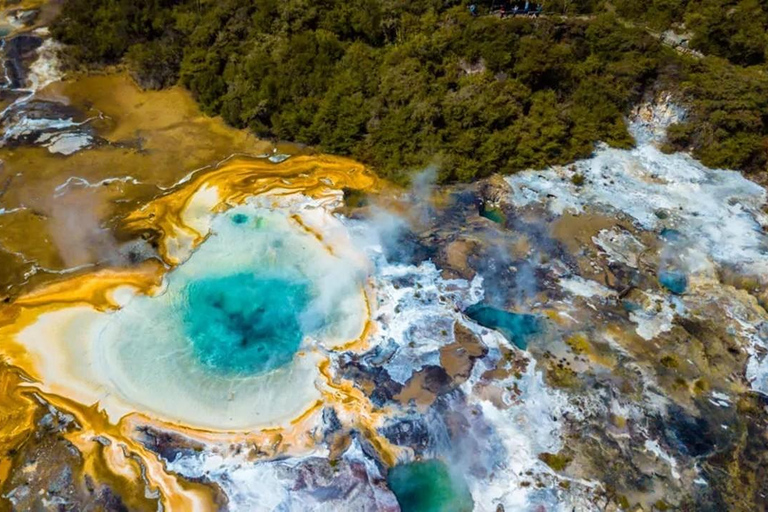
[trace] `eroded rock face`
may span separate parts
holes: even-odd
[[[58,57],[59,45],[50,39],[45,28],[19,33],[14,33],[2,39],[2,52],[4,56],[4,83],[1,91],[8,101],[0,115],[2,126],[2,145],[11,147],[26,146],[44,146],[53,154],[68,156],[97,143],[98,138],[89,122],[94,118],[88,118],[85,113],[68,104],[65,98],[39,99],[34,96],[47,85],[61,79]],[[37,11],[10,11],[3,14],[15,26],[22,26],[32,23]]]
[[[5,87],[11,89],[25,89],[27,86],[27,79],[29,72],[29,68],[32,63],[37,57],[37,50],[43,45],[43,39],[38,36],[30,34],[20,34],[9,39],[5,39],[2,48],[5,59],[4,63],[5,73]]]
[[[47,101],[37,101],[33,100],[18,106],[10,106],[2,115],[3,143],[8,146],[33,145],[41,145],[46,147],[53,153],[68,155],[92,144],[95,137],[94,131],[89,125],[89,120],[76,108],[59,103]]]
[[[108,486],[82,477],[78,470],[82,463],[82,456],[78,449],[64,437],[66,432],[74,428],[74,418],[60,414],[53,410],[39,418],[39,427],[32,437],[14,457],[14,466],[19,469],[13,472],[3,486],[3,497],[10,503],[11,509],[20,511],[27,510],[74,509],[86,511],[108,510],[112,511],[129,510],[121,498]]]

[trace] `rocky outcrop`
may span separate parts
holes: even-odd
[[[36,50],[43,44],[43,39],[35,35],[29,34],[21,34],[8,39],[4,40],[2,50],[4,55],[5,81],[5,87],[11,89],[24,89],[27,85],[27,77],[30,66],[37,56]]]

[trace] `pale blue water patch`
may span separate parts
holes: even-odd
[[[451,474],[446,464],[438,460],[429,460],[399,465],[390,469],[387,478],[388,485],[395,495],[402,512],[471,512],[474,506],[471,494],[465,481],[456,475]]]
[[[542,327],[540,319],[534,315],[527,314],[513,313],[482,304],[476,304],[465,309],[465,314],[474,321],[485,327],[499,331],[502,334],[519,348],[525,350],[528,345],[528,340],[531,336],[540,332]]]
[[[183,314],[184,328],[197,360],[214,372],[227,375],[238,374],[253,376],[273,370],[291,362],[303,339],[304,335],[300,318],[305,312],[312,298],[309,285],[305,280],[245,273],[222,277],[197,279],[186,286],[187,298]]]
[[[688,280],[686,274],[682,272],[674,270],[667,270],[659,272],[659,283],[665,288],[671,292],[679,295],[685,293],[688,285]]]
[[[678,230],[671,228],[663,228],[660,233],[661,238],[666,242],[675,243],[683,241],[683,237],[682,233]]]

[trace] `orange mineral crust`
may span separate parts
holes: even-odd
[[[311,453],[318,440],[314,431],[324,407],[331,407],[365,435],[389,464],[396,462],[398,451],[376,432],[384,417],[357,387],[335,375],[329,358],[334,350],[362,348],[371,330],[369,295],[366,282],[367,263],[331,211],[338,206],[342,189],[376,190],[377,180],[361,165],[348,159],[325,156],[300,156],[275,164],[264,158],[237,157],[191,175],[159,197],[128,214],[118,228],[127,232],[154,231],[163,263],[152,259],[136,266],[84,271],[33,289],[0,308],[0,352],[7,365],[0,372],[0,398],[10,422],[0,432],[0,440],[7,453],[34,430],[40,401],[74,418],[77,426],[63,435],[82,455],[81,473],[112,488],[133,509],[154,509],[159,502],[167,510],[209,510],[215,507],[216,493],[205,485],[189,483],[166,471],[162,461],[137,440],[140,430],[148,428],[175,433],[190,442],[222,447],[238,444],[247,447],[255,458]],[[232,428],[215,428],[217,417],[200,417],[200,421],[184,422],[190,416],[166,415],[159,406],[142,409],[142,401],[124,389],[110,389],[112,355],[109,345],[128,346],[118,328],[118,338],[105,337],[102,330],[135,303],[163,300],[174,291],[174,280],[196,272],[228,260],[217,251],[226,251],[228,229],[242,229],[229,220],[252,214],[247,227],[271,240],[289,231],[289,243],[309,252],[305,260],[329,273],[340,267],[360,270],[345,292],[351,319],[323,334],[296,352],[294,371],[300,371],[296,389],[279,385],[297,396],[296,406],[287,408],[285,414],[275,411],[266,422],[245,416],[231,421]],[[249,399],[247,393],[268,392],[281,381],[277,376],[251,382],[237,375],[232,382],[230,400]],[[5,479],[13,463],[13,456],[0,461],[0,478]],[[151,372],[163,372],[162,363]],[[276,263],[265,256],[266,265]]]

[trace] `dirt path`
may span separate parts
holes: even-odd
[[[639,28],[644,30],[650,35],[666,46],[674,50],[679,54],[698,59],[704,58],[704,54],[689,47],[688,44],[692,34],[678,34],[670,30],[663,32],[653,31],[647,26],[618,17],[617,18],[622,25],[629,28]],[[509,11],[507,11],[504,19],[525,18],[533,19],[544,18],[548,18],[568,20],[590,21],[596,19],[598,15],[565,15],[543,12],[539,14],[530,13],[526,14],[521,13],[514,15]],[[498,8],[483,16],[501,16],[501,11]]]

